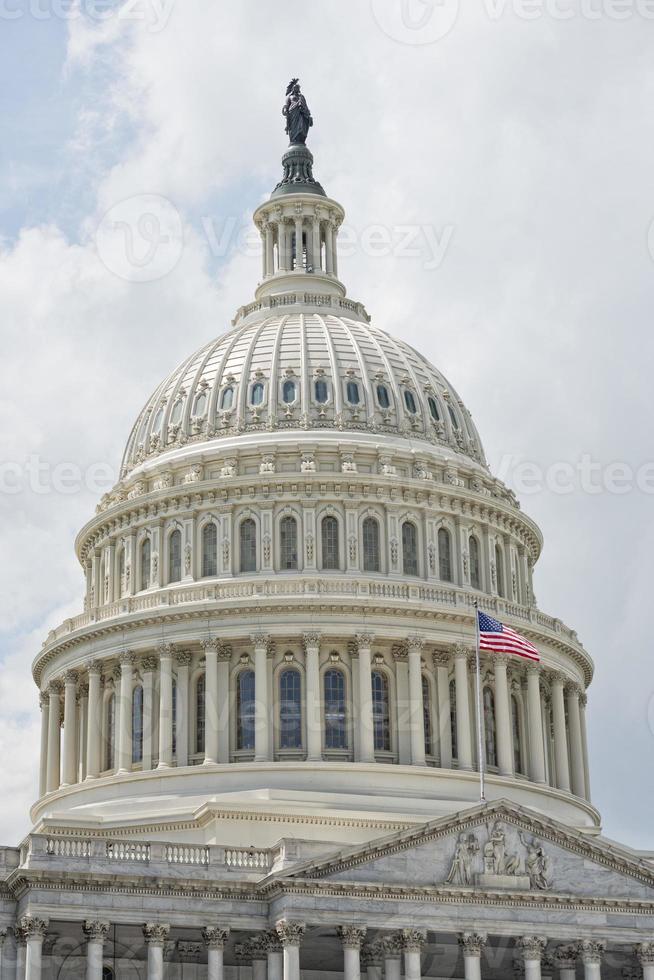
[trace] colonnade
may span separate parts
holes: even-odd
[[[273,216],[261,222],[260,229],[263,245],[262,276],[266,279],[276,274],[294,271],[304,271],[338,277],[338,255],[337,246],[338,226],[336,221],[322,214],[323,209],[315,208],[312,213],[296,213],[292,216]]]

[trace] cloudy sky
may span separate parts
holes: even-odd
[[[30,664],[49,628],[81,609],[82,576],[73,554],[73,538],[116,471],[132,421],[158,380],[193,349],[227,329],[236,307],[250,299],[260,266],[247,235],[250,212],[277,182],[285,140],[280,110],[288,79],[300,75],[316,121],[311,140],[319,179],[348,212],[341,272],[352,296],[365,302],[377,324],[421,348],[457,386],[476,420],[494,470],[514,486],[545,534],[545,548],[535,576],[539,606],[577,629],[598,668],[589,698],[592,785],[607,834],[641,848],[652,848],[654,690],[649,591],[654,550],[652,328],[654,289],[654,140],[652,136],[654,4],[649,0],[465,0],[326,0],[316,2],[169,0],[0,0],[0,401],[3,423],[0,430],[0,753],[3,795],[0,843],[16,843],[28,829],[27,808],[35,796],[39,720]]]

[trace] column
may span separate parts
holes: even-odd
[[[274,252],[273,229],[271,224],[267,223],[265,227],[265,276],[272,276],[274,273]]]
[[[218,652],[219,640],[211,638],[202,642],[205,658],[205,764],[216,764],[218,760]]]
[[[498,766],[500,775],[510,777],[514,775],[514,759],[509,690],[507,677],[508,657],[496,654],[493,658],[495,681],[495,702],[497,737],[497,746]]]
[[[642,969],[643,976],[643,980],[654,980],[654,942],[644,942],[636,946],[634,951],[637,959]]]
[[[42,948],[47,928],[47,922],[42,919],[28,915],[21,917],[20,924],[21,931],[26,941],[25,966],[25,980],[41,980],[42,964]]]
[[[470,651],[463,644],[458,644],[454,650],[455,679],[456,695],[456,717],[457,739],[458,766],[459,770],[472,770],[473,766],[470,701],[468,673],[468,659]]]
[[[407,637],[409,678],[409,709],[410,729],[411,761],[412,765],[426,766],[424,715],[425,708],[423,701],[422,678],[422,653],[424,646],[424,639],[419,636]]]
[[[304,923],[284,919],[276,923],[276,930],[283,947],[283,980],[300,980],[300,945],[306,928]]]
[[[19,922],[14,929],[15,949],[15,980],[26,980],[26,955],[27,937],[22,927]]]
[[[337,245],[338,229],[335,224],[331,226],[332,242],[332,256],[333,274],[338,277],[338,250]]]
[[[278,249],[279,271],[288,271],[288,265],[287,256],[288,252],[287,247],[287,242],[286,225],[284,221],[280,219],[277,226],[278,234]]]
[[[229,936],[229,929],[211,926],[203,929],[202,936],[207,949],[208,966],[207,975],[207,980],[224,980],[224,947]]]
[[[587,696],[585,692],[581,692],[579,700],[580,706],[580,711],[581,731],[585,778],[585,797],[589,802],[591,799],[590,778],[589,765],[587,735],[586,714]]]
[[[251,636],[254,645],[255,673],[255,761],[260,762],[270,760],[269,730],[268,725],[269,716],[268,671],[268,655],[269,635],[261,631]]]
[[[189,726],[188,713],[189,691],[189,669],[192,658],[190,652],[184,651],[176,654],[177,670],[176,730],[176,762],[178,767],[188,766],[189,742]]]
[[[147,948],[147,980],[163,980],[164,973],[163,964],[163,952],[164,946],[169,936],[170,926],[166,924],[154,923],[148,923],[143,926],[143,933]]]
[[[252,962],[252,980],[267,980],[267,960],[268,956],[267,951],[263,945],[263,937],[254,937],[249,950]]]
[[[151,770],[153,766],[153,743],[154,721],[154,676],[157,666],[156,657],[148,656],[141,661],[141,672],[143,680],[143,756],[142,767],[143,771]]]
[[[48,747],[47,760],[47,793],[55,791],[60,787],[60,733],[61,729],[60,718],[60,702],[62,686],[60,681],[53,681],[49,687]]]
[[[117,755],[117,768],[119,775],[131,771],[132,763],[132,721],[133,675],[135,656],[131,651],[124,651],[119,655],[120,671],[120,680],[119,695],[120,699],[118,748]]]
[[[100,555],[97,551],[93,553],[92,562],[92,606],[97,607],[103,603],[103,596],[104,584],[100,580]]]
[[[47,790],[47,763],[49,731],[49,694],[46,690],[45,692],[40,692],[39,701],[41,712],[40,760],[39,775],[39,797],[43,797]]]
[[[221,645],[218,654],[218,760],[219,764],[228,764],[230,760],[230,663],[232,654],[231,647]]]
[[[267,976],[268,980],[283,980],[283,958],[282,945],[276,930],[269,930],[264,933],[263,941],[263,945],[267,953]]]
[[[76,698],[77,672],[69,669],[64,676],[65,687],[64,702],[64,727],[63,776],[62,785],[73,785],[76,780],[76,754],[77,732],[77,709]]]
[[[158,768],[169,768],[172,764],[172,659],[173,651],[171,646],[165,645],[159,648],[160,685],[159,698],[159,757]]]
[[[576,980],[576,967],[578,951],[576,946],[570,944],[558,947],[555,953],[554,960],[559,972],[559,980]]]
[[[7,936],[8,932],[7,928],[0,928],[0,978],[4,977],[3,976],[3,966],[5,943]]]
[[[359,731],[359,762],[369,763],[375,760],[372,702],[371,653],[371,646],[374,641],[374,635],[370,633],[361,633],[356,636],[358,651],[359,671],[358,675],[359,687],[358,721]]]
[[[448,769],[452,768],[452,741],[450,695],[449,678],[449,659],[446,654],[433,653],[433,661],[436,673],[438,700],[439,752],[441,768]]]
[[[524,970],[525,980],[541,980],[541,960],[548,941],[545,938],[536,936],[527,936],[519,938],[516,942],[516,947],[522,956],[524,963]]]
[[[325,250],[326,272],[330,276],[334,274],[333,247],[333,238],[331,225],[328,221],[324,226],[325,234]]]
[[[382,949],[384,961],[384,980],[400,980],[401,974],[401,959],[403,948],[402,936],[397,934],[387,936],[382,939]]]
[[[564,699],[564,676],[559,673],[555,673],[552,678],[552,704],[554,731],[554,746],[556,773],[556,784],[558,788],[569,792],[571,787],[570,780]]]
[[[406,980],[421,980],[421,954],[426,938],[425,933],[414,929],[404,929],[402,934],[403,938],[405,965],[404,975]]]
[[[483,948],[486,944],[486,936],[470,932],[459,934],[458,941],[463,953],[464,963],[464,972],[465,980],[481,980],[481,953]]]
[[[382,980],[383,946],[380,940],[364,945],[361,952],[361,963],[362,969],[365,969],[367,980]]]
[[[298,271],[303,269],[303,219],[301,215],[295,217],[295,240],[296,244],[295,255],[295,269]]]
[[[86,920],[83,924],[83,932],[87,941],[87,951],[86,980],[102,980],[104,946],[110,926],[108,922],[97,920]]]
[[[584,968],[584,980],[601,980],[601,965],[602,957],[605,947],[605,942],[594,940],[584,940],[579,943],[579,952]]]
[[[319,658],[320,652],[320,633],[314,632],[308,632],[303,635],[305,650],[306,682],[307,751],[307,761],[320,761],[322,757],[322,720]]]
[[[568,719],[570,735],[571,783],[573,794],[581,798],[585,798],[585,776],[579,699],[580,693],[577,684],[571,684],[566,689],[568,712]]]
[[[87,760],[86,779],[98,778],[100,772],[101,764],[102,703],[101,690],[101,661],[93,661],[88,664],[88,683],[89,687],[88,702],[87,743],[86,754]]]
[[[527,669],[528,691],[528,715],[529,737],[530,778],[535,782],[543,784],[546,782],[545,775],[545,762],[543,736],[541,702],[540,679],[540,667],[533,665]]]
[[[318,272],[322,271],[321,241],[320,228],[320,222],[317,216],[312,219],[312,263],[314,272]]]
[[[86,776],[87,763],[86,752],[88,724],[88,703],[89,687],[87,681],[83,681],[79,687],[79,702],[78,743],[78,766],[77,781],[82,782]]]
[[[350,925],[337,927],[337,933],[343,945],[344,961],[344,965],[343,976],[344,980],[360,980],[361,976],[360,955],[361,947],[366,934],[366,929]]]

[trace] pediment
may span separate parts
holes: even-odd
[[[504,891],[654,901],[654,869],[627,850],[599,838],[593,838],[543,815],[504,800],[475,807],[424,825],[345,850],[322,860],[307,862],[283,872],[283,877],[330,880],[337,882],[384,884],[395,887],[459,889],[463,891],[493,892]]]

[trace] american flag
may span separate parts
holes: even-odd
[[[540,655],[536,647],[524,637],[509,627],[483,613],[478,611],[479,644],[480,650],[487,650],[495,652],[500,652],[522,657],[534,661],[540,661]]]

